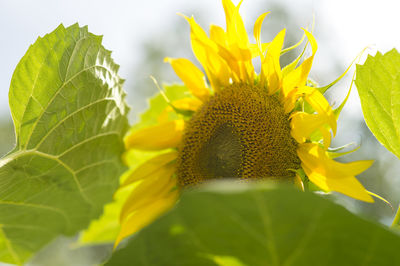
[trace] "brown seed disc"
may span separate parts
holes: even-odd
[[[179,186],[185,186],[200,183],[212,179],[230,178],[245,179],[281,179],[292,180],[295,174],[292,170],[300,168],[300,161],[296,152],[297,144],[290,134],[289,114],[285,114],[283,107],[277,97],[268,95],[264,89],[246,84],[233,84],[217,93],[213,96],[197,111],[186,125],[182,143],[179,148],[177,175]]]

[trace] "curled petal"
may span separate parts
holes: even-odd
[[[262,24],[265,18],[270,12],[266,12],[259,16],[255,23],[254,28],[254,35],[258,49],[259,54],[261,57],[262,60],[264,57],[263,49],[261,41],[261,30]]]
[[[287,73],[283,78],[282,88],[282,92],[285,97],[290,94],[292,90],[305,86],[312,64],[315,54],[317,50],[317,44],[315,39],[312,34],[307,31],[308,30],[303,29],[311,45],[312,49],[312,55],[304,60],[302,64],[293,70]]]
[[[304,143],[299,145],[297,152],[298,155],[301,160],[302,167],[310,180],[317,186],[326,191],[334,191],[339,192],[356,199],[368,202],[372,202],[374,201],[368,192],[354,176],[364,171],[372,165],[373,161],[359,161],[348,163],[342,163],[334,161],[328,156],[326,151],[316,143]]]
[[[241,4],[243,0],[236,6],[232,2],[231,0],[223,0],[222,2],[226,17],[227,36],[228,36],[229,43],[238,43],[240,47],[245,48],[249,47],[249,42],[247,33],[242,19],[240,15],[239,10]]]
[[[205,77],[202,71],[195,66],[192,62],[187,59],[183,58],[176,59],[170,58],[165,58],[164,62],[169,62],[173,68],[175,72],[183,82],[188,88],[194,96],[203,101],[207,100],[210,94],[205,82]]]
[[[218,53],[219,49],[217,44],[210,40],[202,28],[195,22],[194,18],[184,17],[189,22],[191,30],[191,35],[192,49],[196,57],[202,65],[210,81],[212,87],[214,91],[218,91],[221,87],[225,87],[230,84],[231,72],[230,68],[226,62]]]
[[[282,79],[282,71],[280,66],[279,57],[280,59],[280,54],[283,44],[286,30],[284,28],[273,40],[268,47],[267,53],[265,58],[262,62],[261,71],[261,75],[260,81],[262,85],[266,84],[268,88],[269,94],[273,94],[278,91],[281,87]]]
[[[323,95],[316,89],[312,87],[304,86],[299,91],[299,93],[304,95],[304,99],[312,106],[317,113],[325,118],[332,130],[334,136],[336,135],[337,125],[336,121],[336,117],[330,105]]]
[[[324,116],[317,114],[310,114],[303,112],[297,112],[292,114],[290,123],[291,127],[291,134],[295,140],[299,143],[303,143],[307,140],[311,140],[312,135],[316,130],[320,131],[323,137],[324,141],[324,145],[326,149],[329,147],[331,139],[331,135],[327,127],[326,128],[327,121]]]

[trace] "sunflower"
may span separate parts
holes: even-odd
[[[229,0],[222,0],[226,18],[226,30],[212,24],[209,37],[193,18],[185,17],[191,28],[190,37],[193,51],[204,70],[205,74],[190,61],[183,58],[165,58],[193,96],[170,102],[167,108],[160,113],[159,124],[129,133],[125,140],[127,149],[165,151],[130,171],[122,186],[134,184],[134,188],[123,206],[120,217],[121,230],[115,244],[145,226],[176,203],[182,189],[215,179],[232,178],[240,181],[277,179],[303,187],[308,180],[324,191],[336,191],[362,201],[373,202],[371,195],[354,176],[371,167],[372,161],[360,161],[343,164],[332,159],[336,157],[329,148],[332,136],[336,134],[338,115],[347,98],[339,108],[334,110],[322,94],[324,90],[313,85],[308,77],[317,48],[316,41],[311,33],[303,29],[312,51],[309,57],[303,58],[304,52],[291,63],[282,68],[280,64],[280,55],[298,46],[302,41],[292,47],[282,50],[286,29],[282,29],[270,43],[262,43],[260,36],[262,22],[268,13],[262,14],[254,24],[255,43],[250,43],[239,10],[241,2],[236,6]],[[261,69],[257,75],[252,63],[255,58],[261,59]],[[178,114],[171,119],[170,112]]]

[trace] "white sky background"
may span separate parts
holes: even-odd
[[[15,67],[30,45],[40,36],[52,31],[62,22],[66,27],[78,21],[80,25],[89,25],[89,30],[95,34],[104,35],[104,44],[106,48],[112,50],[115,61],[121,65],[120,75],[127,79],[126,87],[134,83],[134,78],[129,77],[140,58],[140,41],[151,35],[161,31],[169,22],[176,18],[177,11],[190,15],[193,9],[197,12],[207,12],[210,22],[224,24],[223,11],[219,0],[188,1],[182,0],[149,0],[145,1],[133,0],[116,0],[112,1],[102,0],[71,0],[67,1],[53,0],[0,0],[0,102],[0,118],[9,119],[8,92],[10,81]],[[291,0],[282,0],[278,2],[286,7],[294,14],[299,17],[303,17],[306,23],[310,22],[314,13],[316,17],[316,37],[319,43],[319,51],[315,60],[314,69],[329,69],[329,60],[333,57],[340,58],[344,65],[348,64],[363,47],[372,44],[381,51],[387,51],[394,47],[400,48],[400,36],[399,32],[400,20],[398,11],[400,6],[399,2],[386,0],[377,1],[353,1],[349,0],[325,1],[305,0],[301,1]],[[246,20],[246,25],[250,31],[256,18],[245,15],[250,10],[254,11],[257,5],[267,6],[272,1],[252,0],[245,0],[242,6],[242,12]],[[267,20],[263,30],[268,30]],[[259,14],[269,10],[260,10]]]
[[[178,17],[177,12],[202,18],[208,23],[201,26],[206,27],[211,23],[225,25],[221,0],[213,0],[192,1],[184,0],[62,0],[0,0],[0,122],[11,119],[8,103],[8,91],[12,74],[17,64],[28,48],[37,38],[51,32],[61,23],[68,26],[77,22],[82,26],[87,25],[93,34],[104,35],[103,42],[104,46],[113,52],[113,58],[120,66],[120,76],[126,79],[125,88],[127,90],[144,77],[135,77],[131,75],[140,65],[144,40],[152,39],[171,27]],[[393,48],[400,49],[400,14],[400,1],[382,0],[378,1],[368,0],[338,0],[334,1],[320,0],[245,0],[240,8],[250,35],[257,15],[270,10],[273,17],[275,5],[279,2],[299,24],[298,28],[287,30],[301,32],[300,28],[311,25],[313,15],[315,15],[315,34],[319,47],[310,76],[323,85],[339,76],[338,68],[343,71],[361,50],[368,45],[373,45],[374,49],[368,50],[373,54],[378,50],[385,52]],[[362,117],[357,93],[354,89],[352,95],[341,116],[353,118]],[[350,83],[351,72],[339,85],[328,98],[332,103],[340,103]],[[347,123],[339,123],[338,144],[344,144],[354,139],[345,128]],[[131,92],[130,103],[132,110],[135,114],[144,107],[144,99]],[[268,31],[268,16],[261,30]],[[166,69],[171,67],[163,63],[160,57],[160,62]],[[178,47],[176,49],[190,49],[190,47]],[[189,27],[185,28],[189,39]],[[340,134],[345,135],[342,143]],[[172,53],[164,56],[177,56]],[[164,42],[160,36],[159,42]],[[286,26],[282,21],[282,28]],[[186,23],[182,18],[182,24]]]

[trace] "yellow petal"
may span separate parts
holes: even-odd
[[[174,188],[176,187],[176,179],[171,177],[176,170],[175,164],[167,164],[156,170],[149,176],[136,185],[122,207],[120,215],[120,220],[123,221],[132,213],[141,208],[152,203],[157,199],[163,197],[168,193]]]
[[[228,42],[232,44],[237,42],[241,48],[246,48],[249,46],[249,42],[246,30],[242,19],[240,15],[239,10],[242,0],[236,7],[231,0],[222,0],[223,6],[225,12]]]
[[[167,197],[157,199],[153,203],[138,210],[134,213],[129,216],[126,220],[122,222],[120,232],[118,236],[114,245],[115,249],[121,241],[125,238],[129,236],[138,231],[152,222],[158,217],[169,209],[174,206],[178,196],[178,191],[169,193]]]
[[[316,89],[311,87],[304,86],[301,90],[305,93],[304,98],[314,109],[319,114],[323,116],[327,119],[327,121],[333,132],[334,137],[336,134],[337,126],[336,117],[330,105],[323,95]]]
[[[240,77],[240,81],[250,82],[254,80],[254,67],[251,60],[252,60],[252,56],[251,51],[249,47],[243,48],[239,47],[237,43],[229,45],[229,52],[236,61],[237,62],[239,71],[235,73]],[[227,61],[230,66],[229,61]]]
[[[231,76],[234,82],[239,82],[243,80],[246,80],[246,72],[242,70],[241,64],[244,62],[241,62],[241,58],[240,52],[236,46],[236,50],[233,46],[222,47],[224,46],[218,45],[218,55],[222,58],[229,68],[231,72]]]
[[[284,105],[284,109],[286,113],[288,113],[292,111],[295,106],[296,102],[301,95],[302,94],[299,94],[297,90],[293,89],[288,95],[284,96],[283,93],[281,93],[283,105]]]
[[[323,126],[319,128],[320,133],[321,132],[323,140],[324,140],[323,145],[324,143],[324,148],[327,150],[329,148],[331,141],[331,134],[330,130],[329,130],[325,127]]]
[[[192,111],[197,111],[198,109],[202,104],[202,102],[195,98],[184,98],[172,102],[172,105],[176,108],[181,110]]]
[[[256,57],[260,56],[260,52],[259,47],[257,44],[250,44],[249,48],[250,50],[252,59],[256,58]],[[263,43],[261,44],[262,48],[262,54],[264,55],[267,50],[270,43]]]
[[[210,39],[216,43],[218,47],[218,53],[226,62],[228,64],[234,75],[232,77],[234,82],[253,80],[254,76],[254,68],[251,61],[255,56],[258,56],[258,51],[254,56],[254,48],[250,45],[249,47],[241,48],[237,43],[229,44],[227,35],[223,29],[219,26],[211,25],[210,28]],[[265,45],[262,46],[265,47]]]
[[[226,33],[225,33],[224,29],[219,26],[215,25],[210,25],[210,39],[219,45],[223,46],[221,47],[226,47],[228,46]]]
[[[259,50],[259,54],[263,60],[264,56],[263,49],[261,41],[261,30],[262,24],[265,18],[270,12],[266,12],[259,16],[255,23],[253,33],[254,31],[254,35],[256,42],[257,46]]]
[[[183,58],[176,59],[170,58],[165,58],[164,62],[169,62],[173,68],[175,72],[183,82],[186,85],[193,95],[203,101],[207,100],[210,94],[205,82],[205,77],[201,70],[198,69],[192,62],[187,59]]]
[[[312,48],[312,55],[303,61],[303,63],[283,77],[282,88],[282,92],[285,97],[290,94],[290,92],[294,89],[305,86],[312,64],[315,54],[317,50],[317,44],[315,39],[312,34],[307,31],[308,30],[303,29],[308,38]]]
[[[304,143],[299,145],[297,153],[302,163],[302,167],[310,180],[311,181],[325,191],[336,191],[359,200],[370,202],[374,201],[367,191],[354,176],[364,171],[372,165],[373,161],[360,161],[348,163],[340,163],[333,160],[328,156],[326,151],[317,144],[313,143]]]
[[[305,46],[302,51],[297,58],[292,61],[292,62],[285,66],[282,70],[283,76],[285,76],[289,73],[294,70],[300,61],[304,54],[306,50],[307,46]],[[302,41],[296,44],[296,45],[301,43],[305,37],[306,35],[304,32],[302,39],[300,40]],[[285,50],[292,48],[290,47],[281,51],[281,55],[283,54]]]
[[[252,62],[252,54],[249,41],[245,27],[242,19],[240,15],[239,10],[242,1],[236,6],[229,0],[223,0],[223,5],[226,17],[226,27],[227,29],[226,33],[226,37],[228,45],[225,46],[224,57],[220,52],[220,54],[226,61],[231,68],[234,64],[236,66],[231,70],[233,70],[240,81],[248,82],[252,82],[254,79],[254,68]],[[227,52],[234,58],[236,62],[228,61],[226,56]]]
[[[282,73],[279,60],[281,51],[283,44],[286,30],[284,28],[273,40],[268,47],[267,53],[265,58],[262,62],[261,71],[261,78],[260,80],[261,84],[266,84],[268,88],[269,94],[273,94],[278,91],[281,87],[282,77]]]
[[[167,164],[172,162],[173,161],[177,159],[178,154],[176,151],[172,151],[155,157],[145,162],[136,168],[129,176],[120,187],[124,187],[133,183],[139,180],[144,179],[152,175],[158,170],[163,167]]]
[[[339,192],[352,198],[371,203],[374,202],[373,198],[367,193],[365,189],[359,181],[353,176],[347,176],[340,179],[331,178],[327,178],[326,176],[314,171],[310,169],[305,166],[302,166],[310,180],[312,182],[323,190],[328,191],[334,191]]]
[[[124,141],[127,149],[154,150],[158,150],[177,147],[181,141],[184,127],[184,120],[174,120],[161,124],[140,130],[141,131],[134,132],[125,137]]]
[[[204,31],[195,21],[193,17],[192,18],[184,17],[189,22],[191,29],[191,35],[192,49],[196,57],[202,65],[210,81],[212,87],[214,91],[218,91],[221,87],[225,87],[230,84],[231,72],[229,67],[225,61],[218,54],[218,48],[217,44],[210,40]]]
[[[292,114],[290,123],[291,127],[291,134],[296,141],[303,144],[306,140],[310,140],[313,133],[318,130],[320,131],[322,135],[324,140],[324,144],[325,148],[328,148],[330,144],[331,138],[329,130],[324,127],[328,122],[325,117],[317,114],[310,114],[303,112],[297,112]]]

